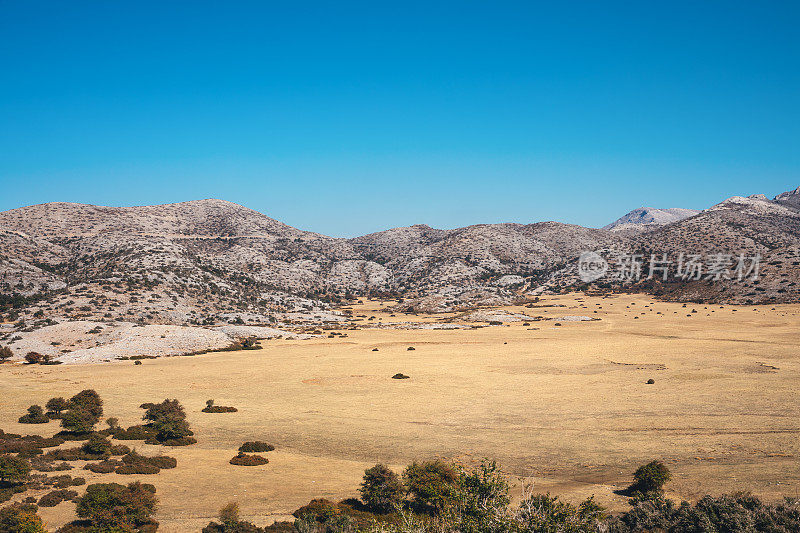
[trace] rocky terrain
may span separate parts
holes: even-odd
[[[678,208],[660,209],[649,207],[642,207],[632,211],[602,229],[618,232],[641,232],[654,229],[657,227],[682,220],[698,214],[700,211],[689,209]]]
[[[0,314],[6,323],[0,333],[0,344],[29,332],[70,322],[105,324],[104,328],[131,333],[131,326],[160,325],[204,329],[224,326],[251,326],[305,334],[329,323],[340,324],[350,319],[338,307],[355,298],[370,296],[396,299],[396,309],[409,312],[443,312],[526,301],[538,294],[574,289],[646,291],[667,299],[743,303],[797,302],[800,298],[800,188],[769,199],[762,195],[730,198],[699,213],[691,210],[639,208],[600,230],[553,222],[529,224],[487,224],[442,231],[422,225],[392,229],[351,239],[334,238],[293,228],[247,208],[218,199],[165,205],[121,208],[64,203],[43,204],[0,212]],[[588,250],[600,252],[613,265],[627,254],[638,254],[646,265],[652,255],[669,254],[673,269],[691,255],[731,254],[732,258],[720,278],[615,279],[610,275],[587,284],[576,269],[578,255]],[[760,256],[758,279],[737,280],[735,269],[738,255]],[[210,343],[214,346],[254,334],[214,332],[226,336]],[[197,351],[188,343],[185,352]]]

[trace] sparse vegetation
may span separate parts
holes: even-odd
[[[43,409],[40,405],[31,405],[28,409],[26,414],[19,418],[18,422],[24,424],[41,424],[48,423],[50,420],[48,416],[46,416]]]
[[[229,406],[219,406],[215,405],[213,398],[206,401],[206,407],[202,409],[202,412],[207,413],[229,413],[238,412],[237,408]]]
[[[259,441],[249,441],[244,443],[239,447],[238,451],[250,453],[255,452],[267,452],[272,451],[276,448],[274,446],[265,442]]]
[[[242,466],[258,466],[269,463],[268,459],[262,456],[253,454],[247,454],[240,452],[228,462],[233,465]]]

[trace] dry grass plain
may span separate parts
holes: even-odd
[[[178,459],[178,467],[153,476],[97,475],[78,470],[71,472],[93,481],[143,479],[156,485],[161,503],[157,518],[164,532],[198,531],[226,502],[237,499],[246,518],[262,525],[281,518],[314,497],[343,498],[356,495],[363,469],[379,461],[400,467],[415,459],[442,457],[468,461],[494,457],[511,476],[531,478],[536,488],[576,500],[592,494],[611,509],[624,510],[626,500],[612,491],[625,486],[636,466],[657,457],[668,463],[675,477],[668,488],[673,497],[691,499],[704,495],[747,489],[769,499],[800,492],[800,305],[745,307],[665,303],[638,294],[604,298],[573,295],[544,298],[540,304],[561,304],[567,307],[505,308],[541,316],[588,315],[602,320],[586,322],[541,321],[463,330],[362,329],[348,332],[348,338],[268,341],[261,350],[146,360],[138,367],[129,362],[51,367],[0,365],[0,428],[12,432],[52,434],[57,425],[23,426],[15,421],[30,404],[93,387],[103,396],[107,416],[118,416],[124,426],[140,420],[140,403],[176,397],[185,406],[199,444],[163,450]],[[276,445],[267,466],[249,468],[227,464],[243,440],[263,439]],[[442,317],[388,316],[379,302],[368,301],[354,313],[378,316],[383,321],[435,321]],[[73,503],[40,511],[52,528],[73,518]],[[207,399],[239,408],[235,414],[203,414],[200,410]],[[411,376],[408,380],[389,379],[397,371]],[[139,445],[138,450],[152,455],[157,447]]]

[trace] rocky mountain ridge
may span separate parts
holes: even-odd
[[[704,211],[637,209],[601,230],[547,221],[533,224],[483,224],[443,231],[423,225],[391,229],[351,239],[335,238],[294,228],[249,209],[223,200],[205,200],[155,206],[118,208],[66,203],[39,204],[0,213],[0,313],[57,315],[80,320],[121,320],[149,324],[211,324],[237,322],[275,325],[286,313],[316,314],[355,296],[371,295],[396,298],[404,309],[435,312],[520,301],[540,293],[582,287],[621,290],[646,290],[669,298],[761,303],[798,300],[798,248],[800,244],[800,188],[769,199],[763,196],[732,197]],[[726,280],[672,280],[668,283],[599,280],[588,285],[576,275],[577,257],[587,249],[608,254],[702,253],[761,254],[763,278],[753,286]],[[641,226],[635,231],[620,231],[627,225]]]

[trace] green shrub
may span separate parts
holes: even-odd
[[[167,399],[159,404],[151,404],[148,408],[143,418],[150,423],[151,427],[155,432],[155,439],[160,442],[170,441],[191,436],[192,433],[186,420],[186,415],[184,409],[176,399],[171,400]]]
[[[9,455],[2,455],[0,458],[0,483],[7,486],[21,484],[27,480],[31,469],[29,462],[22,458]]]
[[[800,500],[789,500],[775,505],[765,504],[759,499],[747,493],[737,493],[717,497],[705,496],[693,506],[684,501],[678,506],[658,493],[649,499],[641,499],[632,501],[632,509],[610,523],[614,532],[664,531],[671,533],[694,532],[700,533],[711,532],[736,532],[773,533],[795,531],[800,531]]]
[[[391,511],[401,504],[405,493],[404,488],[399,476],[383,464],[378,464],[373,467],[366,470],[360,488],[361,499],[368,508],[376,512],[386,513]]]
[[[27,413],[19,418],[17,422],[24,424],[42,424],[46,423],[50,421],[49,417],[45,415],[44,411],[42,407],[38,405],[32,405],[27,409]]]
[[[148,475],[157,474],[161,471],[157,466],[141,463],[135,464],[124,464],[116,468],[115,473],[123,475]]]
[[[61,425],[67,433],[81,436],[90,433],[93,429],[99,418],[88,411],[84,409],[76,407],[72,407],[64,413],[61,418]]]
[[[237,408],[230,406],[211,406],[203,409],[202,408],[202,412],[207,413],[229,413],[238,412]]]
[[[638,493],[646,497],[655,493],[659,493],[663,490],[663,486],[671,479],[671,474],[668,468],[661,462],[656,460],[641,466],[634,472],[634,481],[627,489],[629,493],[634,495]]]
[[[159,441],[156,439],[145,441],[148,444],[160,444],[164,446],[175,446],[173,447],[191,445],[197,443],[196,439],[192,437],[179,437],[181,438],[170,439]]]
[[[89,485],[84,495],[78,499],[76,509],[78,517],[86,519],[97,532],[126,531],[139,529],[151,523],[150,519],[156,508],[157,500],[154,494],[155,490],[151,485],[146,485],[136,482],[126,486],[115,483]]]
[[[117,468],[124,465],[121,461],[115,460],[106,460],[96,463],[90,463],[85,465],[83,469],[96,473],[100,473],[105,474],[114,472]]]
[[[37,508],[32,505],[13,505],[0,509],[0,533],[47,533],[42,520],[37,513]]]
[[[86,442],[82,445],[81,450],[88,455],[107,457],[111,455],[112,443],[106,438],[97,434],[92,434]]]
[[[119,440],[147,440],[155,437],[156,433],[152,428],[141,425],[134,425],[125,430],[121,430],[117,431],[113,434],[113,438]]]
[[[436,513],[440,512],[452,503],[457,493],[457,487],[458,473],[454,466],[439,460],[420,463],[415,462],[408,466],[402,475],[407,488],[419,510]]]
[[[456,499],[462,521],[461,529],[471,531],[481,529],[481,524],[488,522],[497,522],[502,520],[503,511],[510,503],[508,482],[495,462],[484,459],[478,467],[470,470],[463,470],[459,471]]]
[[[45,361],[45,356],[37,352],[30,351],[26,354],[24,358],[27,364],[40,364]]]
[[[540,532],[555,532],[590,533],[604,530],[597,526],[606,518],[603,509],[594,502],[593,497],[588,498],[577,507],[546,494],[547,495],[535,495],[525,499],[520,505],[517,519],[523,531]]]
[[[128,446],[122,445],[112,445],[110,449],[110,455],[115,456],[122,456],[127,454],[131,452],[131,450]]]
[[[72,409],[77,408],[88,412],[96,418],[96,424],[101,419],[103,412],[103,402],[99,395],[96,391],[89,389],[80,392],[74,396],[69,401],[69,408]]]

